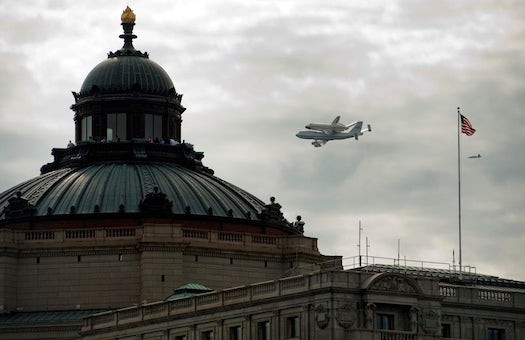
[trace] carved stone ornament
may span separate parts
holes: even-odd
[[[154,187],[154,192],[146,195],[145,199],[140,201],[139,206],[141,212],[160,213],[170,213],[172,208],[173,203],[167,199],[167,195],[159,191],[158,187]]]
[[[8,199],[9,204],[4,208],[3,212],[6,218],[13,218],[20,217],[33,216],[36,212],[36,208],[32,205],[31,205],[27,199],[23,198],[21,193],[22,192],[18,191],[15,196]]]
[[[377,306],[373,303],[368,303],[365,307],[364,311],[365,317],[365,327],[368,329],[373,329],[374,327],[374,314],[376,307]]]
[[[320,304],[315,309],[315,318],[317,325],[320,329],[325,329],[328,325],[330,320],[329,311],[325,306]]]
[[[441,328],[441,324],[440,315],[435,312],[431,310],[429,311],[424,312],[423,317],[422,327],[424,332],[428,334],[436,334]]]
[[[409,314],[410,323],[412,332],[417,333],[418,331],[418,326],[420,318],[421,309],[420,308],[416,306],[412,306],[410,309]]]
[[[345,303],[341,306],[337,308],[336,316],[336,320],[339,325],[340,326],[346,329],[348,329],[351,327],[356,323],[357,319],[357,311],[355,307],[350,303],[346,302],[348,303]]]
[[[390,275],[380,279],[372,284],[369,289],[388,291],[400,292],[405,293],[410,293],[414,294],[417,293],[413,286],[403,277]]]
[[[258,215],[261,220],[266,224],[284,227],[289,227],[289,224],[283,216],[283,214],[281,211],[281,205],[275,202],[275,196],[270,198],[271,203],[266,205]]]

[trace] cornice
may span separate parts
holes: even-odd
[[[138,254],[137,249],[132,247],[121,247],[123,248],[115,247],[102,248],[97,248],[86,249],[78,248],[68,248],[52,249],[37,249],[21,250],[18,254],[18,258],[29,258],[37,256],[46,257],[74,256],[112,255],[127,254]]]
[[[147,251],[151,251],[160,252],[158,251],[167,252],[183,252],[187,246],[187,242],[162,243],[148,242],[139,242],[136,247],[137,251],[141,253]]]
[[[6,256],[13,257],[17,257],[19,253],[19,249],[14,247],[0,247],[0,256]]]
[[[81,330],[82,320],[78,320],[80,321],[75,322],[75,325],[67,326],[36,326],[22,327],[18,327],[14,324],[0,326],[0,334],[11,333],[30,333],[55,332],[65,332],[69,331],[78,333]]]
[[[235,260],[246,260],[267,261],[277,263],[282,263],[284,259],[282,255],[277,253],[275,255],[268,253],[261,253],[253,256],[254,249],[251,249],[249,254],[244,250],[237,251],[230,249],[219,250],[197,247],[193,247],[189,246],[184,250],[183,255],[190,256],[196,256],[194,255],[210,257],[230,259],[231,258]]]

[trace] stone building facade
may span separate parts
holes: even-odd
[[[171,294],[173,289],[188,282],[197,282],[216,289],[220,289],[274,279],[295,273],[299,270],[318,270],[325,261],[328,265],[341,267],[340,257],[325,257],[319,255],[315,239],[302,236],[279,236],[189,228],[178,225],[150,224],[124,228],[53,229],[45,231],[24,231],[0,229],[2,249],[10,249],[11,255],[2,255],[3,310],[39,311],[45,310],[109,309],[162,300]]]
[[[139,305],[163,300],[171,294],[175,288],[189,282],[198,282],[214,289],[223,289],[266,281],[302,272],[331,267],[341,267],[341,257],[328,257],[320,255],[317,249],[317,240],[300,235],[291,236],[230,232],[168,224],[145,223],[139,226],[117,227],[98,227],[77,229],[19,230],[13,227],[0,229],[0,244],[3,250],[0,266],[3,274],[1,283],[3,308],[0,317],[0,339],[43,338],[77,338],[83,317],[94,312]],[[43,320],[35,323],[30,320]]]
[[[296,276],[213,292],[175,300],[142,305],[86,317],[82,331],[83,339],[162,339],[185,340],[213,339],[218,340],[317,339],[406,340],[447,339],[525,339],[525,283],[513,282],[514,288],[499,286],[510,284],[506,281],[480,275],[467,275],[462,282],[446,283],[444,279],[449,273],[402,267],[364,268],[358,270],[321,272]],[[493,286],[464,285],[475,280],[487,282],[492,281]]]

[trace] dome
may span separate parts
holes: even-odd
[[[63,168],[49,172],[20,184],[0,194],[1,220],[30,215],[33,219],[46,216],[71,215],[106,214],[123,213],[130,214],[139,213],[143,214],[156,213],[171,215],[210,216],[250,220],[257,220],[265,205],[262,201],[245,191],[227,182],[209,174],[192,170],[176,164],[164,163],[146,163],[142,164],[102,162],[83,167]],[[24,208],[22,201],[28,201]]]
[[[75,142],[90,141],[101,141],[106,139],[117,140],[127,140],[152,137],[181,141],[181,132],[182,114],[186,109],[182,104],[182,95],[177,92],[169,75],[160,65],[149,59],[148,53],[137,50],[133,45],[133,40],[137,37],[133,32],[135,21],[135,15],[128,6],[121,17],[123,32],[119,37],[124,40],[124,45],[118,50],[108,53],[107,59],[96,65],[88,74],[82,84],[79,92],[72,91],[75,101],[70,107],[75,113]]]
[[[194,151],[190,143],[171,145],[134,141],[113,143],[84,143],[65,149],[53,149],[54,161],[41,167],[41,175],[20,184],[0,194],[0,224],[27,223],[33,226],[54,224],[67,220],[68,227],[73,228],[84,225],[87,220],[114,221],[110,223],[121,223],[139,222],[150,217],[170,223],[212,225],[221,228],[233,228],[237,231],[258,231],[283,234],[295,234],[302,233],[301,229],[284,218],[279,204],[271,197],[269,205],[246,191],[213,175],[213,170],[202,165],[203,153]]]
[[[166,95],[170,90],[174,91],[174,85],[167,72],[159,65],[148,58],[131,55],[122,55],[110,57],[93,68],[86,77],[81,87],[80,95],[88,93],[94,89],[97,89],[104,93],[126,92],[130,90],[139,90],[145,93]]]
[[[135,16],[132,10],[128,6],[121,16],[122,24],[124,32],[119,37],[124,40],[124,45],[119,51],[108,53],[108,59],[100,63],[88,74],[83,83],[78,97],[81,98],[87,95],[99,93],[115,93],[122,92],[137,91],[149,94],[157,94],[166,96],[168,93],[174,96],[176,92],[173,83],[166,71],[156,63],[150,60],[148,53],[143,53],[133,47],[133,41],[137,36],[133,34],[133,28],[135,24]]]

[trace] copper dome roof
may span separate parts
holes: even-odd
[[[147,52],[143,53],[133,47],[133,41],[137,36],[133,34],[133,28],[135,24],[135,15],[128,6],[121,16],[124,33],[118,37],[124,39],[124,46],[119,50],[108,53],[108,59],[100,63],[92,69],[85,79],[77,96],[78,99],[88,95],[99,93],[116,93],[121,92],[136,91],[148,94],[167,95],[175,95],[176,91],[172,81],[166,71],[158,64],[150,60]]]
[[[266,207],[262,201],[245,191],[227,182],[209,174],[192,170],[176,164],[164,163],[123,163],[101,162],[84,167],[68,167],[52,171],[22,183],[0,194],[1,219],[9,218],[14,209],[4,209],[12,204],[9,200],[19,195],[18,199],[27,200],[28,206],[33,210],[30,214],[32,218],[52,215],[126,213],[155,212],[156,207],[160,213],[167,213],[171,215],[199,215],[225,217],[240,219],[259,219],[258,214]],[[159,204],[154,202],[149,211],[145,205],[152,196],[157,196]],[[10,217],[18,217],[13,213]],[[18,214],[24,215],[19,209]]]
[[[281,211],[281,206],[271,198],[269,205],[242,189],[213,175],[213,170],[202,165],[203,153],[194,151],[192,145],[186,142],[174,145],[132,141],[112,143],[84,143],[68,148],[53,149],[54,161],[41,167],[41,175],[20,184],[0,194],[0,224],[23,223],[70,221],[68,225],[73,226],[88,219],[117,219],[122,221],[126,219],[156,218],[171,223],[184,223],[189,220],[203,222],[238,224],[244,230],[248,226],[269,227],[281,233],[290,234],[302,233],[301,229],[297,228],[286,220]]]
[[[145,93],[154,94],[167,95],[169,91],[175,91],[173,83],[166,71],[159,65],[148,58],[130,55],[120,55],[111,57],[100,63],[91,70],[83,82],[79,95],[81,96],[93,90],[94,88],[103,93],[111,93],[126,92],[132,90],[138,90]]]

